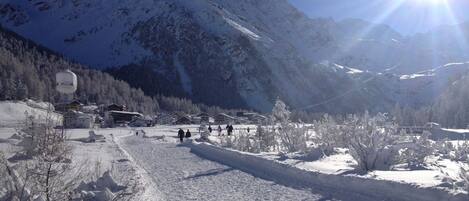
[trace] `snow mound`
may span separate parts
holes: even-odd
[[[93,130],[89,131],[89,136],[87,137],[74,139],[74,140],[85,143],[104,142],[106,141],[106,138],[103,136],[105,135],[96,134]]]
[[[88,183],[81,183],[75,190],[75,195],[73,200],[83,200],[104,201],[113,200],[117,197],[115,194],[127,188],[118,184],[111,175],[110,171],[106,171],[103,176],[97,179],[97,181],[92,181]]]

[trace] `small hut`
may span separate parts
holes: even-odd
[[[190,118],[186,116],[183,116],[179,118],[179,120],[178,118],[174,124],[179,125],[187,125],[192,124],[192,122]]]

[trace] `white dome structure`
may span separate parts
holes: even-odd
[[[58,72],[56,75],[56,90],[61,93],[64,94],[73,94],[77,89],[77,75],[71,71],[70,70],[66,70],[64,71]]]

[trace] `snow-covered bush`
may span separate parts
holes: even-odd
[[[276,136],[275,132],[270,131],[267,129],[266,129],[261,125],[257,125],[256,133],[255,138],[259,147],[259,151],[262,152],[267,152],[272,151],[276,149],[278,142],[277,144]]]
[[[234,135],[235,145],[235,149],[242,151],[254,153],[258,153],[259,152],[259,148],[258,144],[255,140],[255,138],[254,138],[247,133],[242,132],[235,136]]]
[[[437,141],[434,146],[434,148],[438,154],[439,154],[444,158],[450,159],[456,161],[468,161],[469,159],[469,144],[468,140],[462,143],[458,143],[456,146],[452,143],[447,141]]]
[[[7,161],[3,153],[3,152],[0,151],[0,200],[11,200],[16,199],[13,197],[17,197],[15,192],[14,193],[15,186],[9,174],[8,166]]]
[[[296,152],[300,151],[303,152],[307,151],[307,128],[298,124],[290,123],[288,124],[281,124],[281,126],[278,130],[278,135],[281,143],[280,147],[282,148],[282,151],[289,153]]]
[[[200,134],[201,132],[200,136],[200,140],[203,141],[209,141],[210,132],[209,131],[206,125],[205,124],[201,124],[199,128]]]
[[[451,159],[457,161],[469,161],[469,143],[468,141],[464,141],[466,142],[460,143],[456,146],[454,146],[454,154],[453,154]]]
[[[290,116],[291,112],[288,109],[285,103],[279,99],[277,99],[275,104],[272,110],[271,118],[274,123],[289,123],[290,121]]]
[[[345,137],[345,141],[353,158],[357,161],[359,170],[367,171],[379,169],[384,170],[389,169],[396,161],[399,152],[393,146],[397,144],[398,136],[397,126],[388,122],[386,116],[383,114],[378,114],[374,117],[372,117],[367,113],[361,117],[354,115],[348,117],[345,121],[342,127]]]
[[[460,171],[459,176],[462,181],[462,184],[464,189],[468,195],[467,195],[469,198],[469,170],[464,168],[461,168]]]
[[[290,116],[291,112],[288,109],[285,103],[278,99],[275,104],[273,108],[271,117],[273,125],[280,124],[280,127],[274,131],[278,137],[280,144],[281,151],[288,152],[292,153],[290,152],[306,151],[307,147],[306,141],[308,137],[307,134],[307,130],[305,127],[290,121]]]
[[[259,153],[260,151],[259,146],[259,142],[254,136],[250,136],[248,133],[240,132],[239,134],[222,138],[220,144],[224,147],[230,148],[241,151],[255,153]]]
[[[405,147],[401,153],[400,158],[403,162],[407,163],[408,167],[412,169],[419,169],[424,167],[425,163],[425,158],[430,155],[434,153],[434,148],[431,142],[428,138],[431,134],[428,132],[424,132],[421,136],[417,137],[413,137],[412,142],[406,148]]]
[[[320,121],[314,121],[314,134],[312,138],[315,148],[320,150],[322,154],[326,156],[334,153],[334,148],[342,147],[346,147],[345,141],[345,137],[341,128],[332,117],[328,115],[324,115],[323,119]]]
[[[436,141],[433,146],[437,154],[439,154],[444,157],[442,158],[446,158],[450,159],[453,151],[454,151],[455,148],[451,142],[445,141]]]

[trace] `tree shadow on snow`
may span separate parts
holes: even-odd
[[[235,169],[233,168],[215,168],[217,169],[213,169],[206,171],[200,172],[196,174],[185,178],[185,180],[201,178],[201,177],[212,176],[218,175],[227,172],[232,171]]]

